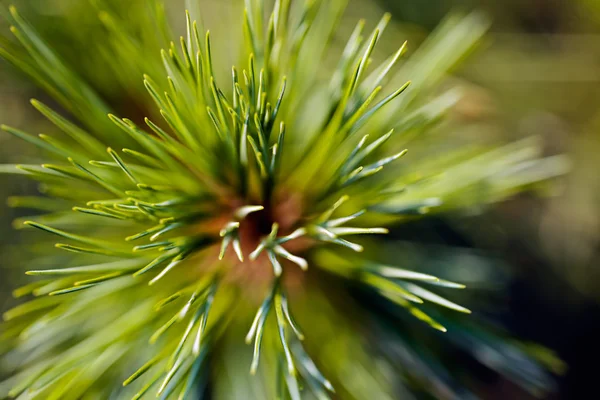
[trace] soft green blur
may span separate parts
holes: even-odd
[[[600,150],[600,46],[600,2],[593,0],[550,1],[520,0],[495,1],[491,0],[381,0],[373,2],[365,1],[365,7],[374,7],[373,3],[392,11],[401,28],[415,33],[434,27],[447,10],[473,7],[486,11],[494,20],[486,42],[479,51],[462,66],[457,75],[464,79],[468,95],[456,111],[457,117],[468,123],[461,133],[470,140],[492,137],[514,139],[535,135],[543,140],[546,155],[565,153],[571,157],[571,170],[560,189],[544,200],[520,198],[486,215],[483,223],[470,224],[469,231],[480,245],[497,248],[510,248],[510,243],[516,240],[542,259],[580,293],[597,300],[600,284],[599,252],[600,236],[600,182],[596,176],[600,164],[597,155]]]

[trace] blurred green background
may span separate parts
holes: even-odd
[[[499,139],[508,141],[529,136],[539,136],[547,155],[565,153],[570,155],[573,170],[560,182],[559,190],[542,199],[521,195],[495,207],[466,215],[443,216],[411,224],[393,233],[398,237],[429,244],[450,244],[467,249],[481,249],[506,261],[512,280],[507,293],[501,297],[499,313],[505,323],[526,340],[537,341],[556,350],[570,368],[561,380],[557,398],[587,398],[595,384],[595,368],[589,368],[600,355],[597,339],[600,334],[600,269],[599,261],[600,219],[600,182],[598,178],[600,141],[600,0],[352,0],[342,23],[340,42],[359,17],[376,22],[384,10],[392,12],[396,24],[390,28],[381,51],[397,48],[398,43],[408,39],[413,50],[450,11],[480,9],[492,18],[493,23],[489,34],[479,50],[454,73],[467,94],[450,117],[460,122],[463,128],[458,137],[465,140]],[[145,107],[139,96],[142,80],[115,82],[109,71],[98,71],[91,51],[82,58],[79,51],[87,36],[102,34],[97,17],[84,0],[23,0],[20,9],[81,74],[93,82],[110,105],[128,115],[134,114]],[[48,97],[5,63],[0,63],[0,122],[19,127],[27,125],[29,132],[50,129],[29,105],[28,98],[35,97],[48,102]],[[22,239],[21,232],[11,229],[11,222],[19,212],[3,204],[0,208],[0,235],[2,244],[0,262],[0,310],[11,305],[10,287],[22,279],[22,268],[11,261],[18,259],[18,244]],[[5,163],[26,163],[35,157],[34,148],[0,132],[0,162]],[[36,189],[32,183],[14,176],[0,176],[0,197],[33,193]],[[216,17],[229,13],[232,0],[205,0]],[[125,19],[135,21],[135,4],[142,0],[119,3]],[[176,10],[183,1],[167,2]],[[181,16],[174,13],[172,17],[177,22]]]

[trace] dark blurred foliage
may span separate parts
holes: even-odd
[[[477,217],[460,221],[440,219],[403,227],[399,235],[418,237],[427,242],[453,243],[470,248],[485,249],[506,261],[514,276],[505,300],[507,307],[499,313],[507,326],[521,338],[541,343],[556,350],[569,366],[568,372],[561,380],[557,398],[572,399],[594,398],[596,390],[595,373],[600,351],[596,343],[600,333],[600,309],[598,305],[600,239],[600,187],[597,180],[599,140],[600,61],[600,2],[593,0],[454,0],[412,0],[394,1],[378,0],[384,8],[390,9],[398,20],[431,29],[447,11],[456,7],[485,9],[494,21],[488,43],[458,74],[475,83],[469,111],[493,111],[498,128],[495,132],[510,138],[532,133],[544,138],[546,153],[568,152],[573,159],[573,170],[564,182],[564,190],[552,199],[542,200],[521,196]],[[519,394],[490,375],[488,381],[494,392],[489,398],[522,398]]]

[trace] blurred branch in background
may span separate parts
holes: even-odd
[[[473,220],[454,221],[453,226],[472,240],[475,246],[506,255],[512,262],[519,281],[512,293],[511,310],[517,330],[557,349],[571,367],[561,392],[564,398],[587,398],[594,387],[595,378],[589,367],[599,355],[595,345],[600,329],[600,309],[598,305],[600,289],[600,184],[598,178],[600,143],[600,2],[595,0],[485,1],[381,1],[388,7],[396,8],[395,16],[400,21],[409,20],[417,25],[432,26],[444,10],[457,5],[485,9],[494,21],[486,46],[463,66],[459,74],[472,84],[458,111],[464,116],[480,121],[474,135],[498,135],[509,138],[533,135],[543,139],[546,155],[567,152],[571,161],[571,171],[563,181],[561,190],[544,200],[521,196]],[[481,116],[486,116],[491,123],[481,123]]]
[[[556,0],[509,1],[466,0],[392,1],[378,0],[391,11],[402,26],[407,22],[430,29],[450,8],[475,8],[485,10],[494,20],[486,45],[458,71],[465,80],[472,83],[457,111],[463,117],[480,121],[475,136],[497,136],[512,139],[530,135],[542,138],[546,155],[566,152],[571,155],[572,171],[565,180],[562,192],[547,200],[520,200],[512,206],[519,211],[519,223],[498,221],[505,232],[504,237],[518,238],[532,252],[543,258],[583,294],[596,298],[600,284],[600,270],[597,266],[600,254],[600,189],[595,172],[600,165],[596,156],[600,149],[598,115],[600,95],[600,3],[593,0],[560,1]],[[486,231],[487,238],[502,239]],[[475,236],[485,233],[477,230]]]

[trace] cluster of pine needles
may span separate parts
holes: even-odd
[[[47,232],[35,247],[45,247],[36,260],[43,266],[26,272],[38,278],[14,293],[29,300],[6,312],[0,351],[13,374],[0,387],[11,397],[32,399],[109,398],[198,398],[208,385],[224,398],[249,398],[235,385],[208,383],[226,376],[253,388],[256,398],[374,398],[394,398],[394,388],[383,382],[360,337],[375,333],[353,327],[335,307],[336,288],[359,287],[417,318],[409,323],[467,335],[484,331],[447,314],[451,312],[471,313],[435,290],[463,289],[465,285],[402,267],[402,255],[395,266],[376,259],[389,226],[433,212],[444,212],[497,201],[563,172],[564,159],[538,159],[536,145],[528,141],[488,150],[409,160],[405,146],[438,123],[460,98],[455,90],[436,94],[431,90],[458,61],[475,46],[487,25],[479,14],[450,18],[409,61],[404,61],[406,42],[379,64],[374,52],[391,18],[386,14],[370,33],[363,22],[357,24],[330,73],[321,60],[334,50],[331,42],[346,2],[275,0],[269,11],[263,0],[247,0],[240,18],[242,37],[226,39],[240,48],[240,62],[224,74],[225,52],[202,27],[195,3],[186,14],[186,34],[173,43],[161,2],[142,1],[138,34],[100,1],[93,2],[106,32],[89,40],[104,51],[116,79],[139,79],[147,89],[148,115],[117,115],[92,86],[61,58],[13,6],[6,15],[16,42],[3,38],[0,55],[45,89],[70,116],[33,99],[31,103],[61,134],[35,136],[5,125],[3,130],[42,149],[49,161],[41,164],[0,165],[0,172],[24,175],[40,183],[41,196],[9,198],[12,206],[44,211],[15,223]],[[519,364],[502,371],[535,392],[548,385],[544,370],[525,351],[489,333],[482,334],[471,343],[484,343]],[[421,383],[440,382],[424,360],[407,373]],[[262,377],[260,389],[236,372],[240,367]],[[336,360],[363,366],[366,372],[357,377]],[[246,355],[241,329],[247,329],[246,342],[253,345],[249,361]],[[448,389],[436,384],[428,389],[438,395]],[[53,251],[44,238],[59,238]],[[166,47],[159,53],[153,51],[158,42]],[[484,183],[483,193],[472,195]]]

